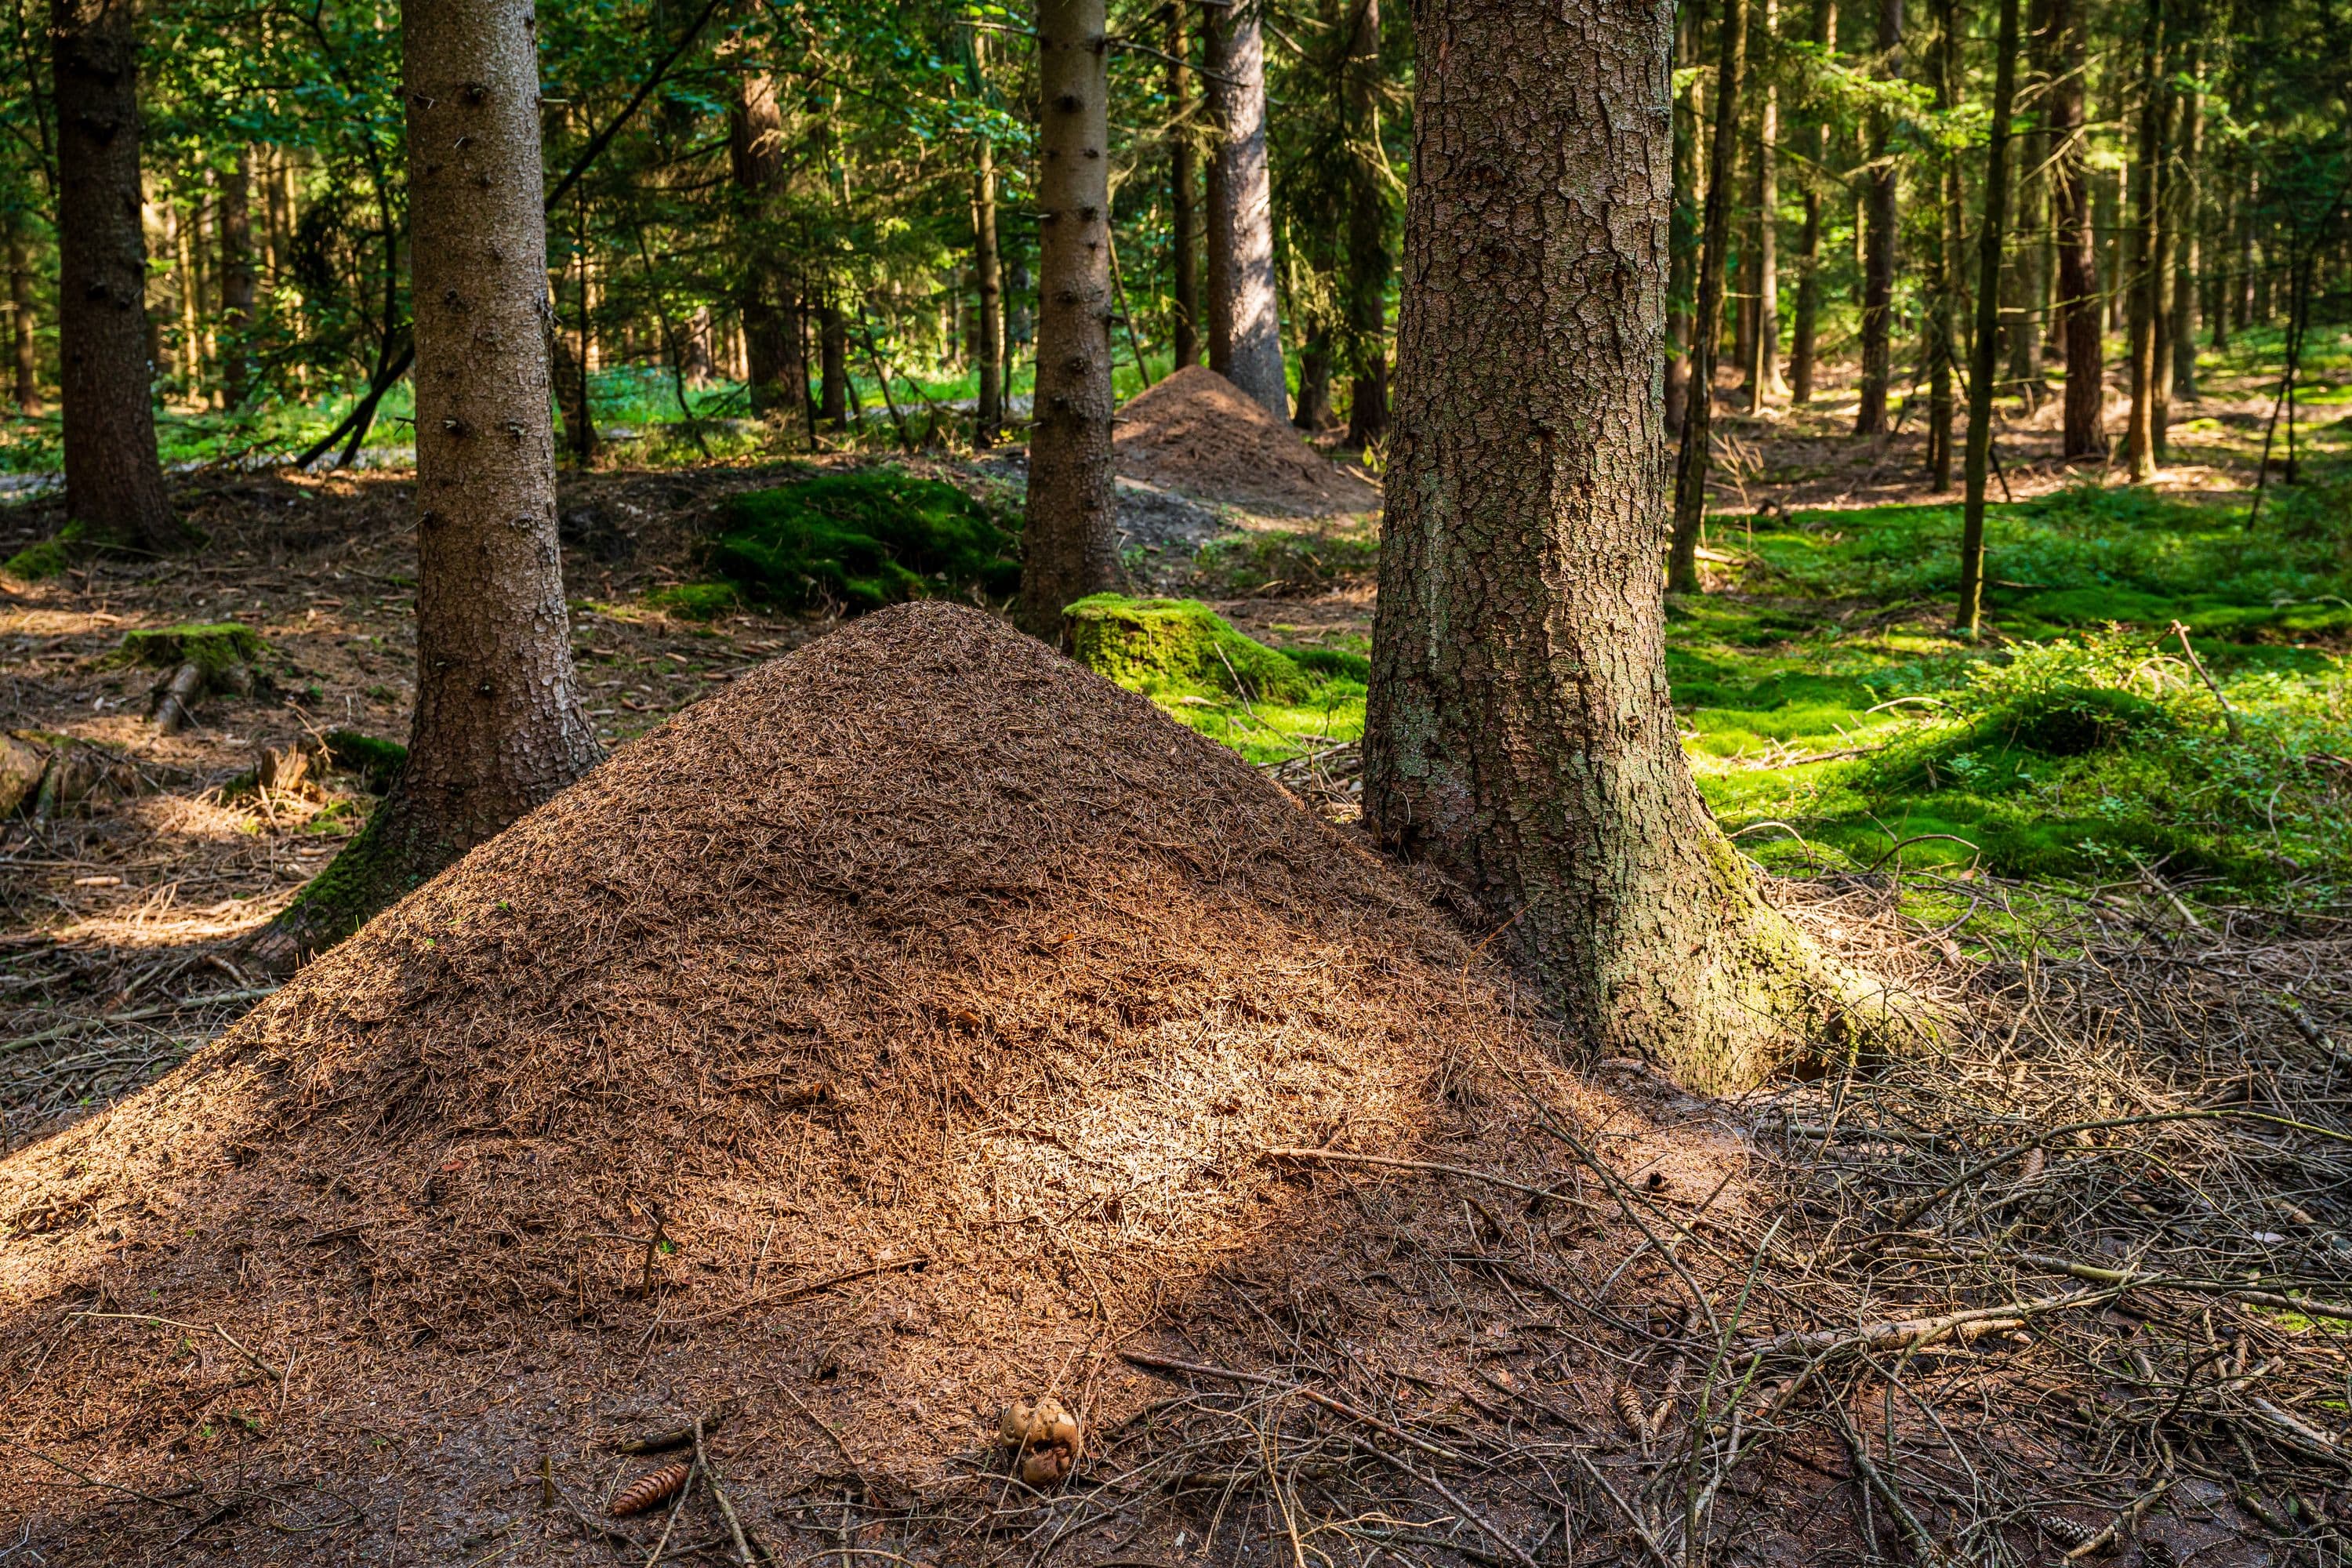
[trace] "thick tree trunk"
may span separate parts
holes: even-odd
[[[37,324],[32,262],[22,215],[13,210],[8,215],[6,235],[12,345],[13,398],[20,413],[34,416],[41,411],[38,380]]]
[[[1960,593],[1955,626],[1971,638],[1979,633],[1981,612],[1986,495],[1991,429],[1993,384],[2000,328],[1998,279],[2007,231],[2011,123],[2015,109],[2016,55],[2019,47],[2019,0],[2001,0],[1996,47],[1996,73],[1984,184],[1982,220],[1979,231],[1978,287],[1970,360]]]
[[[94,538],[154,550],[167,549],[179,540],[156,454],[145,302],[146,264],[141,219],[140,125],[136,69],[138,47],[133,0],[51,0],[51,40],[58,141],[60,382],[68,509]]]
[[[2129,260],[2129,404],[2125,451],[2130,480],[2142,483],[2152,476],[2156,462],[2154,417],[2157,369],[2157,302],[2159,298],[2160,243],[2158,163],[2161,155],[2163,103],[2160,88],[2162,0],[2145,0],[2140,42],[2139,80],[2142,95],[2136,156],[2131,174],[2133,249]]]
[[[1354,0],[1345,83],[1349,149],[1347,334],[1350,384],[1349,447],[1359,451],[1385,437],[1390,421],[1386,343],[1386,295],[1393,263],[1389,244],[1389,205],[1381,146],[1381,16],[1378,0]]]
[[[1743,366],[1751,413],[1786,394],[1779,373],[1780,315],[1777,236],[1779,107],[1776,86],[1769,67],[1759,74],[1758,131],[1754,154],[1758,211],[1755,235],[1754,290],[1749,351]],[[1762,0],[1758,36],[1768,61],[1778,28],[1778,0]]]
[[[419,582],[417,700],[407,765],[368,826],[275,926],[272,946],[299,953],[327,945],[583,774],[599,758],[598,743],[578,700],[557,537],[545,304],[546,284],[539,80],[530,0],[405,0],[402,89],[407,110],[415,323]]]
[[[1699,150],[1703,133],[1702,72],[1690,68],[1685,87],[1674,101],[1674,191],[1668,282],[1668,353],[1664,369],[1664,412],[1666,431],[1679,437],[1688,408],[1693,320],[1700,225],[1698,204],[1702,200]],[[1695,0],[1691,5],[1676,7],[1675,62],[1679,67],[1696,68],[1702,48],[1701,38],[1706,7],[1704,0]]]
[[[737,303],[745,335],[749,399],[753,414],[792,426],[804,419],[808,377],[787,269],[778,264],[772,220],[786,183],[782,109],[773,79],[762,71],[746,71],[738,78],[730,116],[730,170],[751,238]]]
[[[1289,408],[1280,339],[1266,133],[1262,30],[1255,6],[1207,7],[1206,29],[1216,41],[1213,70],[1209,71],[1206,89],[1216,135],[1208,228],[1213,290],[1223,278],[1222,297],[1212,303],[1212,321],[1225,323],[1226,379],[1280,419],[1288,417]],[[1212,353],[1216,352],[1217,334],[1213,325]]]
[[[2056,307],[2065,363],[2062,450],[2067,459],[2100,458],[2107,451],[2103,422],[2104,369],[2101,297],[2092,193],[2087,167],[2084,81],[2084,42],[2083,0],[2049,0],[2051,180],[2057,247]]]
[[[1197,177],[1191,73],[1188,64],[1184,0],[1171,0],[1167,38],[1169,118],[1168,147],[1171,222],[1172,276],[1171,337],[1174,368],[1181,369],[1198,363],[1201,353],[1198,221],[1195,200]]]
[[[232,166],[221,184],[218,228],[225,392],[229,407],[242,407],[254,390],[250,342],[257,283],[251,222],[252,149],[240,145]]]
[[[1892,370],[1892,309],[1895,277],[1897,210],[1897,175],[1891,160],[1891,120],[1880,110],[1870,116],[1868,154],[1870,169],[1865,175],[1865,224],[1861,342],[1860,396],[1854,429],[1857,435],[1882,435],[1887,428],[1887,406]],[[1903,0],[1878,0],[1875,42],[1880,59],[1880,73],[1890,80],[1902,77]]]
[[[1696,555],[1705,513],[1715,365],[1721,335],[1741,92],[1747,49],[1747,0],[1725,0],[1718,26],[1718,57],[1707,192],[1705,199],[1688,395],[1676,463],[1668,582],[1671,593],[1700,592]],[[1623,0],[1595,0],[1601,5],[1620,4]]]
[[[1576,0],[1540,8],[1496,0],[1416,0],[1413,31],[1425,41],[1416,79],[1396,401],[1367,734],[1367,822],[1385,847],[1442,869],[1475,896],[1582,1050],[1647,1057],[1696,1089],[1738,1090],[1775,1065],[1790,1005],[1807,996],[1808,954],[1708,817],[1684,761],[1666,690],[1657,553],[1664,530],[1662,408],[1658,390],[1672,177],[1666,7],[1622,0]]]
[[[1108,48],[1105,0],[1041,0],[1038,9],[1040,258],[1037,371],[1017,619],[1024,629],[1051,643],[1061,639],[1065,606],[1080,597],[1117,586],[1119,574],[1114,523],[1111,458],[1111,287],[1108,260]]]
[[[1003,338],[1003,280],[999,242],[996,176],[992,139],[980,138],[975,186],[975,270],[977,275],[978,317],[976,324],[978,391],[974,431],[975,447],[985,448],[993,444],[1003,423],[1004,348]]]
[[[1790,355],[1790,396],[1799,406],[1809,405],[1813,396],[1820,311],[1822,217],[1822,186],[1830,149],[1824,111],[1817,105],[1808,107],[1808,143],[1811,166],[1805,171],[1804,211]],[[1835,56],[1837,0],[1815,0],[1812,38],[1828,58]]]

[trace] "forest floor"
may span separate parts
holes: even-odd
[[[1814,1363],[1768,1366],[1752,1417],[1784,1454],[1772,1482],[1733,1482],[1743,1508],[1802,1504],[1761,1557],[1795,1563],[1817,1552],[2046,1561],[2113,1525],[2147,1561],[2262,1562],[2343,1549],[2347,1281],[2352,1281],[2352,342],[2336,342],[2311,370],[2299,483],[2268,485],[2260,525],[2246,524],[2272,384],[2254,358],[2210,367],[2206,399],[2177,408],[2170,463],[2151,488],[2055,461],[2048,404],[2003,425],[1986,643],[1949,637],[1958,505],[1926,487],[1915,416],[1890,442],[1850,437],[1851,395],[1834,384],[1814,410],[1729,416],[1703,598],[1672,609],[1669,670],[1701,788],[1820,941],[1943,1003],[1953,1026],[1940,1053],[1777,1089],[1745,1106],[1700,1109],[1612,1068],[1648,1142],[1588,1169],[1635,1279],[1644,1226],[1687,1238],[1717,1301],[1765,1282],[1779,1334],[1825,1333]],[[400,739],[413,689],[411,486],[397,471],[194,475],[177,492],[206,550],[167,564],[93,559],[54,579],[0,583],[5,728],[81,759],[53,810],[12,820],[0,845],[0,1153],[26,1147],[167,1071],[275,987],[239,963],[235,942],[280,908],[365,820],[368,780],[321,766],[280,784],[255,776],[261,759],[341,729]],[[708,541],[730,497],[826,469],[898,467],[1007,506],[1019,458],[867,452],[566,474],[560,505],[583,685],[607,744],[626,743],[839,624],[824,614],[705,598]],[[1664,1558],[1687,1491],[1731,1470],[1704,1400],[1738,1334],[1684,1319],[1549,1363],[1473,1358],[1381,1419],[1461,1490],[1453,1454],[1606,1427],[1616,1445],[1560,1527],[1618,1532],[1629,1560]],[[1297,516],[1130,481],[1120,510],[1138,591],[1204,598],[1237,629],[1277,650],[1368,651],[1378,542],[1370,515]],[[1168,715],[1231,746],[1342,827],[1354,818],[1363,686],[1340,668],[1285,703],[1210,683],[1153,690]],[[1491,1214],[1472,1184],[1462,1237],[1394,1240],[1436,1279],[1478,1278],[1476,1318],[1524,1348],[1590,1279],[1516,1256],[1517,1219]],[[152,671],[122,662],[127,631],[236,620],[267,641],[253,694],[211,698],[172,736],[148,721]],[[1441,1519],[1392,1519],[1361,1540],[1491,1563],[1545,1553],[1554,1533],[1481,1492]],[[1323,1497],[1325,1448],[1251,1500],[1248,1463],[1203,1436],[1197,1467],[1242,1497],[1243,1535],[1280,1550],[1291,1505]],[[1714,1220],[1669,1155],[1676,1125],[1717,1139],[1727,1113],[1745,1145],[1741,1181],[1782,1196]],[[0,515],[0,558],[55,530],[55,502],[36,497]],[[1020,1507],[1004,1528],[1056,1530]]]

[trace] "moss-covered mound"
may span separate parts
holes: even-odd
[[[856,613],[925,597],[1008,597],[1018,589],[1017,537],[1007,520],[951,485],[887,468],[818,477],[733,498],[723,515],[722,531],[710,548],[715,571],[748,598],[797,607],[835,607]]]
[[[1285,652],[1265,646],[1238,632],[1202,602],[1179,599],[1139,599],[1106,593],[1077,601],[1066,608],[1073,654],[1080,663],[1129,688],[1155,697],[1218,693],[1252,699],[1296,700],[1326,679],[1335,678],[1362,682],[1369,679],[1369,662],[1363,656],[1338,649],[1307,648]]]
[[[233,623],[184,624],[167,627],[133,630],[126,635],[121,650],[129,663],[168,669],[184,664],[194,664],[211,679],[238,665],[255,663],[266,649],[262,637],[247,626]]]
[[[0,566],[0,574],[25,582],[43,581],[62,575],[73,563],[86,538],[86,530],[80,521],[69,521],[55,535],[19,551]]]

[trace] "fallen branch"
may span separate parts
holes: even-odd
[[[1356,1447],[1394,1468],[1421,1484],[1430,1487],[1465,1520],[1502,1548],[1525,1568],[1538,1568],[1534,1559],[1521,1547],[1477,1510],[1450,1489],[1433,1475],[1423,1475],[1406,1461],[1358,1436],[1351,1439]]]
[[[1464,1457],[1446,1447],[1423,1440],[1371,1415],[1316,1390],[1273,1377],[1211,1365],[1156,1357],[1136,1352],[1121,1351],[1117,1353],[1129,1363],[1149,1371],[1182,1373],[1277,1389],[1286,1394],[1294,1394],[1343,1417],[1370,1426],[1431,1457],[1456,1462],[1467,1462]]]

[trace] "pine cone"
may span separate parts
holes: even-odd
[[[612,1501],[608,1511],[613,1518],[627,1517],[646,1511],[672,1500],[685,1486],[689,1475],[689,1465],[678,1462],[649,1473],[622,1490]]]

